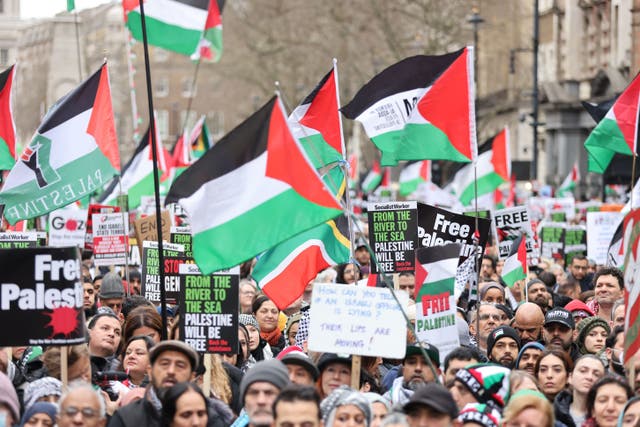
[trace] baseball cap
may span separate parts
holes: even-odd
[[[305,354],[303,349],[298,346],[289,346],[282,350],[276,357],[278,359],[286,365],[295,365],[300,366],[306,370],[312,377],[314,382],[318,379],[319,375],[318,369],[309,357]]]
[[[571,313],[567,310],[563,308],[553,308],[546,313],[544,325],[545,327],[551,324],[556,323],[563,325],[571,329],[575,329],[575,322]]]
[[[449,416],[453,419],[457,418],[458,412],[456,404],[450,392],[442,385],[435,383],[427,383],[415,391],[409,400],[403,407],[403,412],[408,413],[421,406],[427,406],[438,412]]]
[[[427,342],[416,342],[416,343],[408,345],[406,349],[405,359],[410,356],[423,354],[421,348],[425,351],[433,363],[438,367],[440,366],[440,361],[439,352],[438,348],[431,344]]]
[[[594,316],[595,314],[591,308],[586,304],[578,299],[574,299],[565,305],[565,309],[572,313],[576,311],[582,311],[586,312],[589,316]]]

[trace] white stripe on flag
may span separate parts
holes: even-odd
[[[144,2],[145,16],[148,18],[153,18],[171,25],[177,26],[182,28],[200,31],[204,30],[207,15],[207,11],[202,9],[196,8],[183,3],[178,2],[174,0],[149,0]],[[134,10],[139,11],[139,7]]]

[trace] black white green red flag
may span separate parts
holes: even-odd
[[[368,173],[363,181],[361,186],[363,192],[368,193],[372,193],[380,184],[382,180],[382,171],[380,167],[380,163],[376,160],[375,160],[370,171]]]
[[[574,191],[580,180],[580,174],[579,169],[577,161],[573,166],[570,172],[564,180],[559,187],[556,192],[557,197],[572,196]]]
[[[513,241],[510,252],[504,263],[502,274],[502,278],[509,287],[513,287],[517,281],[525,279],[527,274],[527,262],[526,239],[523,233]]]
[[[342,211],[339,203],[324,184],[289,128],[279,99],[274,97],[268,103],[224,137],[175,180],[164,203],[179,203],[187,212],[192,226],[194,258],[203,274],[237,265],[294,236],[340,215]]]
[[[408,163],[401,172],[399,178],[399,192],[401,196],[407,196],[415,192],[420,184],[431,181],[431,160],[423,160]]]
[[[31,142],[27,145],[9,174],[0,195],[0,205],[5,205],[4,216],[12,224],[22,219],[33,218],[63,207],[99,189],[119,172],[120,164],[119,153],[112,106],[107,65],[103,64],[100,69],[75,89],[57,102],[44,118]]]
[[[351,102],[341,109],[346,117],[361,122],[367,134],[382,153],[381,165],[386,166],[395,166],[399,160],[410,160],[439,159],[460,162],[473,162],[477,155],[477,144],[475,134],[474,85],[473,70],[473,47],[468,47],[455,52],[439,56],[416,56],[408,58],[387,68],[362,87]]]
[[[15,124],[13,118],[11,103],[12,99],[12,85],[15,73],[16,65],[13,65],[0,74],[0,170],[9,170],[14,166],[16,154],[15,139]]]
[[[221,12],[224,5],[224,0],[210,0],[209,3],[207,17],[205,22],[205,26],[198,45],[195,52],[191,57],[196,60],[203,58],[210,61],[218,62],[221,58],[223,49],[222,26]]]
[[[589,154],[588,165],[589,172],[604,173],[615,153],[632,156],[637,150],[637,144],[640,96],[640,75],[637,75],[612,105],[602,120],[598,123],[585,142],[585,148]]]

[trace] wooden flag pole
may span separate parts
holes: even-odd
[[[351,388],[355,390],[360,390],[360,382],[361,360],[361,355],[352,355],[351,370]]]
[[[63,346],[59,347],[60,351],[60,378],[62,385],[63,390],[65,390],[67,386],[68,382],[68,351],[69,347]]]
[[[211,359],[213,355],[209,353],[205,353],[203,357],[203,362],[205,369],[203,376],[203,380],[202,391],[204,395],[208,398],[210,397],[211,382],[212,374],[212,369],[211,371],[212,363]]]
[[[159,189],[158,158],[158,150],[156,138],[156,128],[153,103],[151,77],[146,26],[144,8],[144,1],[139,0],[141,25],[143,40],[146,80],[148,101],[150,132],[152,155],[154,185],[156,225],[158,240],[158,256],[160,268],[159,269],[160,292],[162,323],[161,340],[167,340],[167,311],[165,283],[164,264],[163,243],[161,213]]]
[[[190,94],[184,120],[180,129],[185,129],[188,125],[190,112],[191,114],[192,103],[195,97],[195,88],[197,80],[198,74],[199,69],[201,61],[201,57],[198,57],[195,67],[194,73],[191,84],[190,90]],[[185,145],[188,141],[184,141]]]

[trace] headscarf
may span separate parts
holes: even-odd
[[[24,414],[20,422],[20,426],[25,426],[28,421],[32,417],[37,414],[43,413],[47,415],[51,420],[53,425],[57,424],[56,423],[56,417],[58,410],[57,406],[55,404],[48,402],[36,402],[27,409]]]
[[[362,412],[365,417],[365,427],[369,427],[371,425],[372,417],[372,409],[368,399],[361,393],[343,385],[334,390],[333,392],[322,401],[321,406],[322,420],[325,427],[332,427],[333,425],[335,414],[338,407],[346,405],[354,405]]]
[[[24,407],[26,411],[42,397],[54,395],[55,396],[60,397],[62,393],[62,385],[61,381],[53,377],[43,377],[28,384],[24,394]]]

